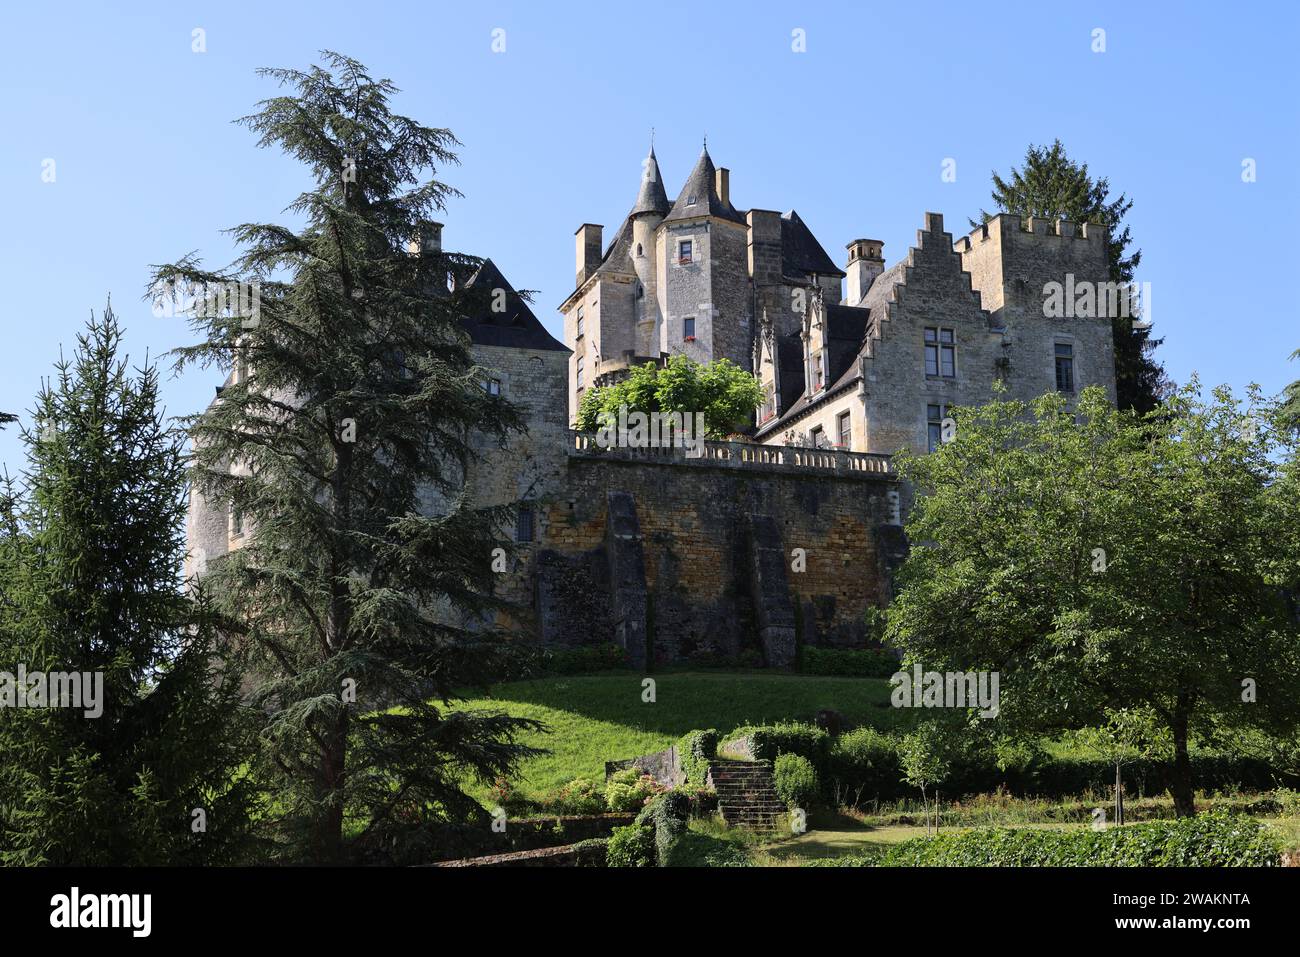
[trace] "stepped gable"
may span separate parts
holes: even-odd
[[[479,294],[472,297],[473,307],[470,312],[462,317],[462,324],[475,344],[552,351],[570,351],[546,330],[523,299],[490,259],[485,259],[464,287]],[[497,288],[504,291],[504,310],[493,311]]]

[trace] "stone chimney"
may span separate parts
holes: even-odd
[[[849,258],[846,270],[847,274],[847,292],[845,305],[852,307],[861,305],[872,283],[884,271],[884,262],[882,253],[883,241],[870,239],[856,239],[848,244]]]
[[[442,249],[442,234],[443,224],[429,220],[420,227],[419,232],[407,242],[407,252],[415,256],[425,253],[440,253]]]
[[[730,206],[729,191],[729,169],[725,168],[717,168],[715,171],[715,191],[723,207]]]
[[[596,224],[583,224],[576,232],[576,285],[581,286],[599,266],[602,253],[602,234],[603,226]]]

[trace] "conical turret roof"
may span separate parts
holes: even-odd
[[[691,218],[708,215],[741,223],[745,221],[731,204],[722,202],[715,189],[715,166],[705,148],[665,221]]]
[[[636,202],[629,215],[634,216],[643,213],[655,213],[662,216],[668,212],[670,207],[653,147],[651,147],[648,157],[644,162],[642,179]]]

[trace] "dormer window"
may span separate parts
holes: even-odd
[[[687,206],[692,206],[696,205],[697,201],[697,197],[695,194],[691,194],[688,198]]]

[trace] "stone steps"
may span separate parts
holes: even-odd
[[[773,829],[788,810],[775,792],[770,762],[718,759],[710,762],[709,780],[717,794],[719,811],[727,826],[741,826],[761,830]]]

